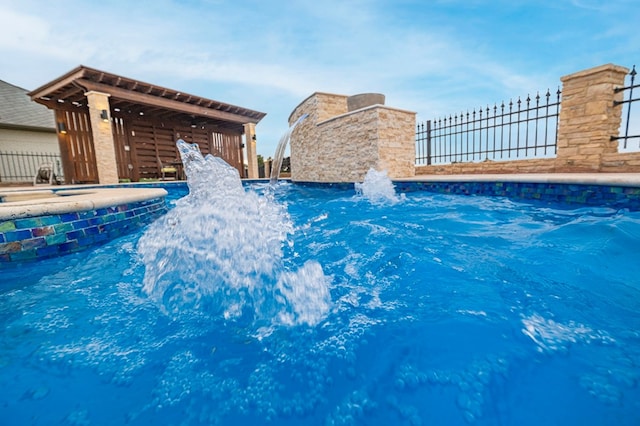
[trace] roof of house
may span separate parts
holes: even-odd
[[[25,128],[48,129],[55,130],[55,123],[54,112],[45,106],[32,101],[28,94],[27,90],[0,80],[0,127]]]

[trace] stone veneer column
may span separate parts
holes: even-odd
[[[93,91],[85,92],[88,101],[89,113],[93,138],[94,150],[97,164],[98,180],[100,184],[116,184],[119,182],[115,150],[110,113],[109,98],[109,94]],[[104,121],[100,116],[102,110],[106,110],[109,117],[109,121]]]
[[[416,113],[399,109],[382,107],[377,107],[378,118],[377,122],[378,128],[378,138],[377,142],[378,150],[378,161],[376,165],[376,170],[386,170],[390,178],[407,178],[415,176],[416,143],[415,145]]]
[[[556,172],[600,171],[602,166],[602,155],[617,152],[617,141],[610,141],[611,136],[617,135],[620,127],[622,110],[620,106],[614,107],[614,100],[622,100],[622,92],[614,93],[614,88],[624,86],[625,77],[629,69],[611,64],[607,64],[568,75],[561,78],[563,85],[561,107],[559,119],[557,149]]]
[[[245,139],[246,153],[247,157],[248,173],[248,179],[255,179],[259,178],[258,164],[257,157],[257,153],[256,148],[257,142],[255,138],[255,123],[244,123]]]
[[[338,154],[336,147],[339,141],[329,142],[324,140],[321,129],[317,125],[317,123],[348,112],[347,96],[319,92],[315,92],[300,103],[289,116],[289,127],[305,113],[309,116],[299,124],[291,135],[290,143],[291,165],[291,180],[296,181],[323,181],[324,175],[324,168],[333,161],[333,156]]]

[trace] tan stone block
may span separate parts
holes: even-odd
[[[585,115],[591,115],[595,116],[600,115],[604,115],[606,119],[608,110],[612,107],[612,100],[610,96],[604,100],[595,101],[593,100],[588,102],[585,107]]]
[[[574,127],[578,131],[587,131],[592,128],[596,128],[602,125],[603,122],[606,122],[607,118],[606,114],[597,114],[591,115],[584,113],[578,114],[566,117],[565,121],[561,123],[569,128]],[[566,128],[562,130],[567,131]]]
[[[620,168],[625,167],[626,163],[625,161],[621,159],[617,159],[617,160],[613,159],[605,160],[603,159],[601,162],[601,166],[604,168]]]
[[[590,147],[584,146],[582,146],[578,148],[578,155],[583,155],[587,156],[594,155],[598,155],[602,154],[602,147],[600,146]]]
[[[586,92],[588,99],[608,99],[612,97],[614,88],[610,81],[604,81],[594,80],[587,88]]]

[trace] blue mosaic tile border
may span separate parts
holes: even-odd
[[[640,187],[633,187],[606,185],[554,183],[516,182],[444,182],[392,181],[397,192],[402,193],[422,191],[445,194],[466,195],[497,196],[506,197],[517,200],[523,200],[538,201],[557,205],[572,206],[578,205],[610,207],[620,209],[628,209],[632,211],[640,211]],[[354,183],[293,182],[297,185],[322,188],[334,188],[342,190],[354,189]]]
[[[158,217],[166,213],[168,209],[163,196],[155,199],[80,212],[17,219],[0,222],[0,265],[14,262],[36,260],[72,253],[100,244],[129,233],[149,223]]]
[[[640,211],[640,187],[633,187],[583,184],[503,182],[403,182],[393,182],[397,192],[404,192],[425,191],[439,193],[465,195],[501,196],[519,200],[533,200],[562,205],[580,205],[609,207],[634,211]]]
[[[297,181],[291,182],[295,185],[307,187],[312,188],[331,188],[339,190],[354,190],[354,183],[350,182],[318,182]]]

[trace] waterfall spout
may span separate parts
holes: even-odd
[[[277,183],[282,165],[283,160],[286,147],[290,139],[292,133],[296,126],[306,118],[307,118],[308,114],[303,114],[303,115],[296,120],[296,121],[281,138],[278,144],[274,158],[271,171],[270,178],[270,184],[274,184]]]

